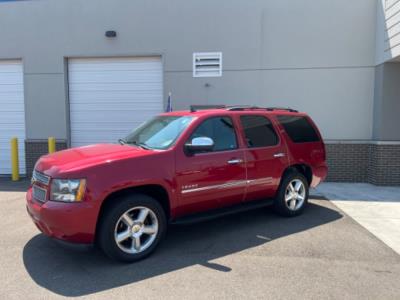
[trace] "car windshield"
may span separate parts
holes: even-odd
[[[130,144],[139,146],[146,149],[157,149],[161,150],[169,148],[178,138],[194,118],[190,116],[158,116],[144,123],[136,129],[124,139],[119,140],[123,144]]]

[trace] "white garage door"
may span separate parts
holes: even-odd
[[[0,174],[11,174],[11,154],[10,139],[17,136],[19,144],[19,152],[20,174],[25,174],[25,149],[24,145],[25,135],[25,124],[24,101],[23,70],[22,63],[20,60],[0,60]]]
[[[123,138],[133,129],[142,123],[163,110],[163,77],[161,57],[136,57],[134,58],[78,58],[69,60],[69,95],[70,109],[71,143],[73,147],[97,143],[116,143],[119,138]]]

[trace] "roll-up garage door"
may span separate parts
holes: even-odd
[[[24,100],[23,69],[22,62],[19,60],[0,60],[0,174],[11,174],[11,152],[10,141],[12,137],[17,137],[19,142],[19,158],[20,174],[25,174],[25,149],[24,145],[25,135],[25,123]]]
[[[69,59],[68,70],[70,115],[71,137],[71,143],[73,147],[97,143],[116,143],[119,138],[123,138],[133,129],[142,123],[163,110],[163,77],[161,57],[125,57],[123,58],[79,58]]]

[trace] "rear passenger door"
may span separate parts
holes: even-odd
[[[288,164],[288,160],[286,150],[286,146],[284,142],[279,136],[274,125],[268,117],[264,115],[252,114],[240,116],[240,120],[246,145],[245,154],[247,170],[247,187],[245,201],[249,201],[274,196],[279,185],[281,176]]]

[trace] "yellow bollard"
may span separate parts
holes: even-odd
[[[48,153],[50,154],[56,152],[56,139],[53,137],[49,137],[48,140]]]
[[[15,137],[11,139],[11,154],[12,172],[12,181],[18,181],[19,179],[19,166],[18,147],[18,139]]]

